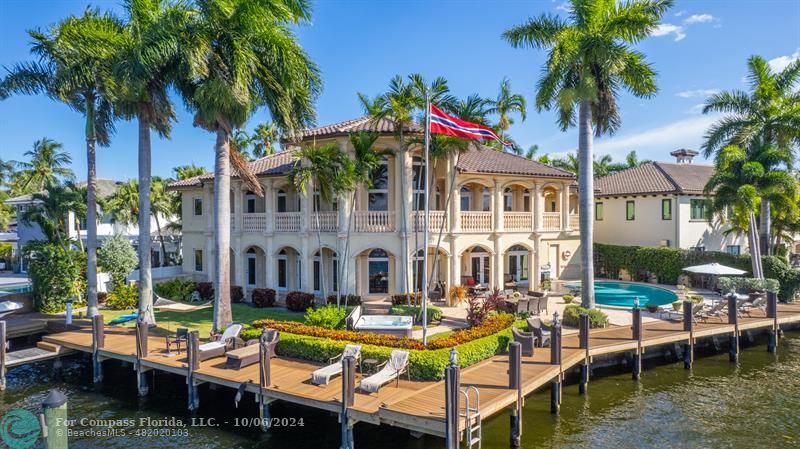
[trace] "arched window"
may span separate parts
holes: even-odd
[[[374,249],[368,254],[369,294],[384,294],[388,293],[389,275],[389,262],[388,253],[382,249]]]
[[[463,186],[460,190],[460,206],[462,211],[467,211],[471,210],[471,191],[468,186]]]
[[[504,202],[503,206],[505,211],[509,212],[513,210],[513,192],[511,188],[506,188],[504,191]]]
[[[388,161],[385,157],[378,166],[374,169],[370,175],[372,186],[368,192],[368,209],[372,211],[388,211],[388,192],[389,178]]]
[[[491,200],[490,191],[488,187],[484,187],[482,191],[482,201],[483,211],[490,211],[491,209]]]
[[[255,287],[257,283],[257,254],[254,248],[250,247],[246,252],[247,260],[247,283],[248,287]]]
[[[528,212],[532,211],[531,210],[531,193],[529,189],[525,189],[523,193],[523,211]]]
[[[288,289],[288,254],[286,250],[282,249],[278,254],[277,258],[278,280],[278,289],[284,291]]]
[[[287,194],[285,190],[279,189],[277,192],[277,212],[281,213],[282,212],[287,212]]]

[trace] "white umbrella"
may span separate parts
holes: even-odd
[[[687,267],[683,268],[683,271],[699,274],[715,275],[720,276],[732,275],[733,276],[743,275],[747,273],[746,271],[726,266],[716,263],[707,264]]]

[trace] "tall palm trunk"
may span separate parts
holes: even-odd
[[[214,306],[212,332],[219,332],[228,326],[232,321],[232,316],[230,300],[230,165],[230,130],[218,124],[216,134],[215,155],[214,208],[215,254],[216,263],[214,269]]]
[[[771,236],[771,205],[768,199],[765,198],[761,200],[760,212],[759,246],[761,254],[767,256],[772,255]]]
[[[151,204],[150,198],[151,182],[151,152],[150,127],[144,107],[140,107],[138,123],[138,174],[139,178],[138,195],[139,214],[138,219],[138,235],[139,279],[138,285],[139,301],[138,320],[151,326],[155,324],[155,318],[153,308],[153,292],[151,266],[150,216]]]
[[[95,99],[93,95],[86,95],[86,140],[87,162],[87,276],[87,315],[90,319],[99,313],[97,298],[97,209],[96,186],[96,159],[95,146],[96,142],[95,125]]]
[[[593,168],[593,155],[592,114],[590,101],[584,100],[580,102],[579,117],[579,208],[580,218],[579,225],[580,235],[581,277],[581,298],[582,306],[586,308],[594,308],[595,304],[593,252],[594,189]],[[559,264],[557,259],[550,264]]]
[[[354,216],[356,196],[356,192],[354,190],[350,204],[350,212],[348,218],[344,252],[340,258],[341,265],[339,269],[338,277],[337,306],[340,305],[341,292],[344,287],[345,299],[344,307],[347,307],[347,296],[349,292],[346,282],[345,274],[347,271],[349,263],[350,238],[351,234],[352,224],[354,220]]]
[[[751,259],[752,273],[755,278],[764,278],[762,263],[761,265],[761,251],[759,245],[759,233],[757,227],[757,221],[754,212],[751,212],[749,216],[749,223],[748,234],[750,247]]]

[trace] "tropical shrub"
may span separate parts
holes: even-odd
[[[562,298],[565,304],[571,304],[575,298],[573,295],[564,295]]]
[[[195,284],[195,288],[198,292],[201,298],[206,301],[214,299],[214,288],[212,282],[199,282]]]
[[[420,292],[414,292],[416,293],[400,294],[392,295],[391,298],[392,305],[420,305],[422,296]]]
[[[173,300],[189,300],[196,287],[194,282],[179,278],[175,278],[173,279],[157,283],[154,287],[156,294],[162,297]]]
[[[335,305],[327,305],[316,309],[308,308],[304,317],[304,324],[311,326],[317,326],[328,329],[343,329],[345,326],[345,319],[347,315],[347,310],[343,307],[338,307]]]
[[[139,298],[137,285],[133,284],[128,285],[124,284],[117,287],[108,294],[106,305],[110,308],[116,310],[125,310],[137,308]]]
[[[276,296],[276,292],[274,289],[262,288],[257,288],[252,290],[251,295],[251,300],[254,306],[261,308],[268,307],[273,307],[275,304]]]
[[[85,302],[83,294],[86,290],[86,254],[79,251],[66,249],[57,244],[39,241],[31,241],[22,249],[29,261],[28,274],[32,282],[32,292],[36,310],[45,313],[57,313],[65,311],[65,302],[71,298],[80,298],[72,303],[77,306]]]
[[[112,291],[125,283],[126,277],[138,266],[138,259],[136,251],[133,247],[128,238],[120,234],[115,234],[103,240],[102,245],[97,252],[98,265],[106,272],[110,274]]]
[[[540,289],[544,291],[550,291],[552,287],[552,283],[551,279],[543,279],[540,283]]]
[[[240,286],[233,286],[233,284],[230,288],[230,294],[231,302],[234,303],[239,303],[243,302],[244,298],[244,292],[242,287]]]
[[[395,305],[397,306],[392,306],[389,313],[392,315],[409,315],[415,317],[421,317],[421,307],[417,306],[401,305]],[[438,307],[429,304],[427,307],[427,323],[429,324],[435,321],[440,321],[442,318],[442,310]]]
[[[503,299],[500,290],[495,288],[486,298],[480,298],[476,295],[471,295],[468,301],[467,319],[471,326],[480,326],[484,322],[491,312],[495,312]]]
[[[288,293],[285,300],[287,309],[293,311],[305,311],[309,308],[313,306],[314,302],[314,298],[313,294],[303,292],[299,291],[293,291]]]
[[[450,288],[450,293],[449,291],[451,302],[455,304],[461,303],[466,297],[468,290],[467,286],[459,285],[455,285]]]
[[[681,311],[683,306],[683,302],[681,301],[675,301],[677,302],[673,302],[672,305],[674,311]]]
[[[577,305],[569,305],[565,307],[563,314],[563,325],[571,327],[579,327],[579,318],[582,313],[585,313],[589,316],[590,328],[597,328],[606,327],[609,322],[608,316],[602,311],[595,309],[586,309]]]
[[[360,295],[349,294],[347,295],[342,295],[339,300],[341,305],[353,306],[362,305],[362,299]],[[327,304],[337,304],[337,296],[334,294],[327,297]]]
[[[793,300],[796,295],[800,294],[800,270],[793,269],[781,258],[774,256],[762,257],[763,268],[765,277],[774,279],[778,281],[780,285],[778,293],[779,299],[786,302]]]
[[[702,302],[704,298],[703,297],[702,295],[689,295],[688,298],[693,304],[698,304]]]

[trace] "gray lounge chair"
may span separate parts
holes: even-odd
[[[705,322],[712,317],[718,317],[723,322],[722,316],[725,315],[725,309],[727,306],[727,301],[721,300],[709,308],[701,308],[696,316]]]
[[[549,347],[550,341],[550,337],[551,333],[549,327],[543,324],[542,320],[539,318],[533,317],[535,318],[529,318],[525,321],[527,321],[528,331],[533,333],[536,338],[536,343],[541,347]]]
[[[239,338],[239,334],[243,328],[242,324],[236,323],[229,326],[221,336],[212,336],[212,341],[198,346],[198,361],[202,361],[217,357],[223,356],[228,349],[235,349],[238,343],[243,346],[243,341]]]
[[[738,305],[738,311],[742,314],[746,314],[750,317],[753,310],[763,310],[766,314],[766,299],[762,297],[757,297],[754,301],[750,302],[746,302]]]
[[[359,386],[361,390],[370,393],[376,392],[386,383],[396,380],[399,387],[399,378],[403,373],[407,373],[410,380],[410,375],[408,372],[408,365],[410,353],[406,351],[394,350],[390,353],[390,358],[382,364],[377,366],[382,368],[377,373],[362,380]]]
[[[514,341],[521,344],[521,352],[523,356],[532,357],[534,354],[534,350],[536,339],[536,337],[533,332],[526,332],[522,331],[515,327],[512,327],[512,332]]]
[[[361,356],[361,345],[347,344],[342,353],[328,360],[330,364],[317,370],[312,373],[312,383],[319,385],[325,385],[329,383],[331,378],[342,373],[342,365],[341,360],[345,357],[350,356],[356,359],[356,363],[360,362]]]

